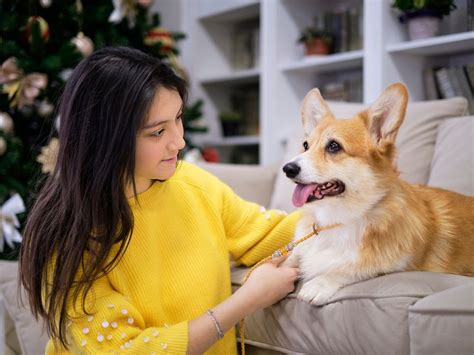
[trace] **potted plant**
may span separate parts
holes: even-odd
[[[234,111],[227,111],[219,113],[219,118],[221,122],[223,135],[226,136],[235,136],[241,133],[240,132],[242,117],[241,113]]]
[[[445,15],[449,15],[452,10],[456,9],[455,0],[395,0],[392,6],[398,9],[404,13],[399,18],[401,23],[408,23],[408,29],[409,37],[411,40],[431,37],[436,36],[439,32],[441,18]]]
[[[299,43],[303,43],[305,47],[305,55],[326,55],[331,52],[332,42],[333,42],[331,34],[328,31],[318,30],[312,27],[307,27],[302,31],[298,40]]]

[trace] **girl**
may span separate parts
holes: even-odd
[[[262,211],[260,206],[242,200],[228,187],[215,177],[197,167],[177,160],[179,151],[184,148],[182,114],[186,93],[185,83],[160,61],[137,50],[126,48],[108,48],[97,51],[78,65],[66,85],[59,106],[61,121],[59,136],[61,142],[55,171],[43,187],[31,212],[26,226],[20,260],[21,281],[27,291],[33,313],[44,318],[51,338],[45,353],[98,353],[113,352],[137,354],[167,353],[174,354],[236,354],[235,324],[244,317],[283,298],[293,290],[298,269],[278,266],[282,259],[260,266],[237,292],[231,293],[228,252],[239,263],[250,266],[291,240],[297,215],[284,216],[276,211]]]

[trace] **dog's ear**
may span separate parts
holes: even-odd
[[[320,120],[327,115],[331,113],[326,103],[322,97],[319,90],[316,87],[307,93],[304,99],[302,109],[302,121],[305,134],[309,136]]]
[[[383,139],[388,141],[395,142],[396,136],[405,116],[408,99],[408,93],[406,87],[400,83],[395,83],[386,88],[382,94],[369,108],[367,112],[368,114],[370,132],[376,143]]]

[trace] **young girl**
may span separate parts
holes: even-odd
[[[291,240],[297,215],[285,216],[277,211],[265,211],[258,205],[242,200],[227,186],[212,175],[193,165],[178,161],[178,152],[184,148],[182,114],[186,93],[185,83],[160,61],[137,50],[126,48],[109,48],[97,51],[78,65],[66,85],[60,104],[60,146],[56,169],[41,191],[28,219],[20,259],[21,281],[28,293],[33,314],[44,318],[51,338],[45,353],[77,353],[186,354],[236,354],[235,324],[244,317],[283,298],[292,291],[299,270],[279,265],[282,259],[260,266],[237,292],[231,294],[229,252],[237,262],[246,265],[254,264]]]

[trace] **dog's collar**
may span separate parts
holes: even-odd
[[[312,226],[313,231],[309,233],[295,242],[292,242],[277,250],[272,254],[271,258],[274,259],[282,256],[293,250],[297,245],[301,243],[314,236],[318,236],[320,232],[331,229],[335,228],[341,225],[342,224],[333,224],[323,227],[319,227],[315,222]],[[259,264],[269,259],[270,258],[265,258],[267,259],[262,260]]]
[[[246,282],[253,270],[262,264],[268,261],[282,256],[287,254],[295,248],[296,246],[310,238],[318,235],[322,232],[331,229],[335,228],[341,225],[340,223],[332,224],[324,227],[320,227],[315,222],[312,226],[312,231],[303,237],[294,242],[290,242],[283,247],[279,249],[272,253],[272,255],[265,258],[260,261],[251,268],[244,279],[244,283]]]

